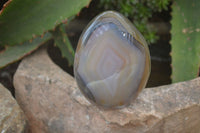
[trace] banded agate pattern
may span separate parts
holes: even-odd
[[[75,77],[80,90],[85,96],[90,101],[95,104],[103,107],[112,108],[119,108],[129,104],[132,99],[136,97],[143,87],[144,88],[149,76],[150,72],[150,64],[149,51],[146,43],[143,37],[137,30],[130,22],[130,21],[117,12],[112,11],[108,11],[99,15],[91,21],[82,34],[79,40],[75,56],[74,71]]]

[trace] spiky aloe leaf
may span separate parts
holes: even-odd
[[[172,22],[171,20],[172,28],[171,32],[172,36],[171,44],[172,46],[172,54],[171,52],[172,60],[172,81],[175,82],[187,80],[197,77],[198,75],[200,64],[200,15],[197,13],[200,13],[200,1],[198,0],[177,0],[173,2],[172,11]]]
[[[19,45],[11,46],[7,47],[4,51],[0,52],[0,68],[1,68],[20,59],[28,54],[29,54],[36,49],[42,44],[46,42],[51,39],[52,35],[50,33],[46,33],[43,37],[37,37],[30,42],[31,41],[24,42],[23,44]]]
[[[5,7],[0,13],[0,45],[11,45],[18,44],[25,41],[29,40],[33,37],[38,35],[42,35],[44,32],[54,28],[56,25],[64,21],[69,17],[74,15],[78,13],[82,7],[88,5],[90,0],[36,0],[12,0]]]
[[[74,50],[71,44],[65,31],[65,24],[60,24],[62,25],[57,26],[54,32],[53,30],[52,32],[55,43],[56,46],[60,49],[62,56],[68,60],[68,64],[69,66],[73,65],[74,57]]]

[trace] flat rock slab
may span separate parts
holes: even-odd
[[[3,86],[0,83],[0,133],[23,133],[27,132],[28,127],[27,124],[28,124],[25,116],[23,112],[20,108],[16,101],[15,100],[12,96],[10,92]]]
[[[73,77],[72,77],[52,62],[45,49],[43,49],[24,59],[19,66],[14,78],[14,84],[16,91],[16,99],[27,116],[30,123],[30,128],[33,133],[113,133],[175,133],[200,133],[200,77],[193,80],[159,87],[144,89],[136,100],[132,101],[131,105],[125,108],[117,110],[102,110],[91,104],[86,100],[80,92]]]

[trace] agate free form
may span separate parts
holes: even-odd
[[[143,37],[127,18],[116,12],[112,11],[107,11],[99,15],[91,21],[82,34],[79,40],[75,55],[74,70],[75,77],[79,88],[86,98],[93,103],[100,106],[108,108],[119,108],[129,104],[132,99],[136,98],[138,94],[145,86],[149,76],[150,72],[150,59],[148,47],[146,42]]]

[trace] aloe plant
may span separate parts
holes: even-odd
[[[58,1],[54,0],[48,1],[50,0],[9,0],[4,7],[0,12],[0,46],[6,47],[6,49],[0,52],[0,67],[4,67],[4,66],[13,62],[21,58],[36,49],[36,48],[50,39],[58,39],[57,34],[63,34],[64,31],[58,30],[56,35],[51,32],[47,31],[54,31],[59,24],[59,27],[61,23],[67,23],[68,19],[69,18],[75,15],[85,6],[89,4],[90,0],[60,0]],[[69,59],[69,60],[73,60],[73,50],[69,41],[64,41],[66,42],[59,43],[59,47],[63,47],[68,46],[70,49],[72,55],[63,54],[63,56]],[[64,40],[68,39],[66,35],[63,36],[59,36]],[[59,49],[65,54],[65,49]],[[63,33],[57,33],[61,31]],[[46,32],[49,35],[45,35]],[[68,63],[71,64],[71,61]],[[57,42],[59,41],[54,41]]]
[[[31,41],[27,41],[25,42],[21,45],[17,45],[6,47],[6,49],[0,53],[0,68],[8,64],[13,63],[13,62],[18,60],[29,54],[34,50],[38,48],[38,47],[46,42],[50,39],[51,39],[52,35],[50,33],[46,33],[43,37],[37,37]]]
[[[71,45],[69,40],[65,31],[65,26],[66,25],[62,24],[58,26],[57,26],[55,30],[53,32],[52,30],[53,37],[55,41],[55,45],[60,49],[62,49],[61,52],[62,56],[66,58],[67,58],[69,66],[73,64],[74,60],[74,54],[75,54],[72,46]]]
[[[172,81],[175,82],[187,80],[189,80],[198,76],[199,75],[200,65],[200,17],[198,13],[200,13],[200,1],[198,0],[176,0],[173,2],[172,11],[172,22],[171,20],[172,27],[171,31],[172,41],[171,39],[172,51],[171,55],[172,57]]]

